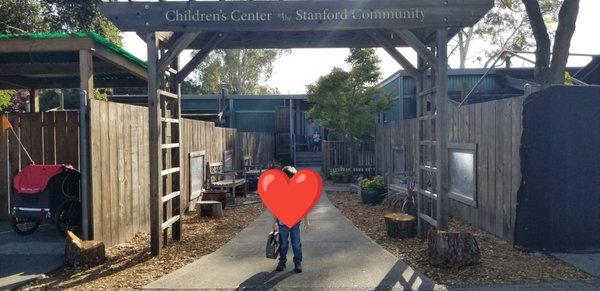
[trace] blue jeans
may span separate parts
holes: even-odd
[[[278,223],[279,231],[280,247],[279,245],[280,256],[279,261],[284,264],[287,260],[286,256],[289,248],[289,238],[291,238],[292,249],[294,254],[294,259],[292,260],[296,263],[300,263],[302,260],[302,249],[300,231],[300,223],[291,228],[290,228],[285,225]]]

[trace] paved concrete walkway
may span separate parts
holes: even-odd
[[[591,275],[600,279],[600,253],[580,254],[575,254],[557,253],[553,256]]]
[[[13,232],[8,222],[2,221],[0,224],[0,290],[4,290],[13,288],[34,279],[43,274],[47,273],[60,267],[64,264],[64,256],[65,238],[59,234],[54,225],[43,225],[33,234],[29,236],[21,236]]]
[[[288,256],[288,268],[282,273],[274,272],[276,261],[265,258],[265,247],[267,236],[271,226],[272,218],[267,211],[222,248],[148,285],[145,289],[283,289],[333,289],[346,288],[370,290],[406,290],[431,290],[436,286],[430,279],[418,273],[382,248],[354,226],[324,197],[311,214],[311,228],[302,234],[304,260],[303,265],[304,272],[300,274],[294,273],[291,252]]]

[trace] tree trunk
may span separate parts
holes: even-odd
[[[570,44],[575,29],[579,8],[579,0],[565,0],[562,5],[559,14],[559,22],[555,37],[553,50],[551,58],[551,41],[543,17],[538,0],[523,0],[536,43],[536,61],[534,75],[535,81],[544,87],[554,84],[564,84],[564,76],[566,65],[568,60]]]
[[[65,260],[67,265],[76,267],[80,266],[87,267],[92,267],[100,265],[104,263],[106,259],[105,254],[105,246],[103,242],[95,241],[83,241],[76,236],[73,232],[69,231],[67,233],[67,239],[65,249]]]
[[[469,233],[458,233],[430,230],[428,233],[428,246],[427,253],[430,264],[437,267],[451,267],[456,268],[477,263],[478,263],[481,257],[478,244],[473,235]]]
[[[538,0],[522,0],[529,18],[530,24],[536,43],[536,52],[535,50],[536,61],[534,73],[534,78],[537,83],[542,84],[546,84],[549,80],[550,59],[551,51],[550,53],[551,41],[548,33],[546,24],[545,24]]]
[[[570,44],[576,27],[576,23],[579,10],[579,0],[565,0],[559,12],[559,21],[555,37],[549,76],[550,78],[550,84],[564,84],[565,80],[565,71],[569,55]]]
[[[199,217],[223,218],[223,210],[221,202],[215,201],[199,201],[196,205],[196,209]]]
[[[397,213],[391,213],[384,216],[385,221],[387,229],[387,236],[394,238],[410,238],[415,236],[416,232],[416,221],[415,217],[407,214]]]

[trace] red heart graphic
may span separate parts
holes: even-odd
[[[322,193],[323,185],[322,178],[316,171],[308,169],[303,169],[299,171],[290,179],[283,171],[276,169],[272,169],[262,174],[259,179],[258,186],[258,191],[261,198],[267,209],[285,225],[291,228],[301,221],[313,208],[320,198]]]

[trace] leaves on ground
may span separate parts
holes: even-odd
[[[456,287],[493,284],[587,280],[592,280],[589,276],[581,271],[554,258],[546,255],[537,256],[514,249],[512,245],[490,234],[455,220],[451,221],[450,230],[471,233],[476,237],[481,251],[482,258],[480,264],[454,269],[437,268],[432,266],[427,262],[426,251],[427,245],[426,241],[416,238],[408,239],[392,239],[387,236],[385,223],[383,217],[386,213],[385,207],[379,205],[373,206],[363,204],[359,195],[346,192],[331,192],[327,195],[334,205],[360,229],[389,252],[426,275],[438,283]]]
[[[160,257],[153,258],[150,253],[150,234],[139,233],[129,242],[111,247],[107,251],[107,263],[89,270],[65,267],[52,273],[47,277],[21,288],[22,290],[53,289],[80,289],[103,290],[129,289],[140,288],[154,281],[167,274],[195,261],[205,255],[212,253],[230,240],[263,212],[264,208],[262,204],[236,206],[225,210],[223,219],[215,220],[197,217],[195,212],[188,213],[183,220],[183,238],[181,242],[171,242],[163,249]],[[246,198],[236,198],[238,205],[250,200],[258,200],[254,194]]]

